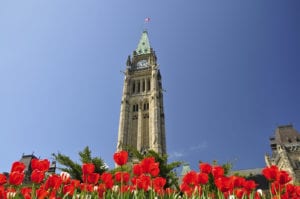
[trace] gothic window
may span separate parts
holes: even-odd
[[[144,93],[145,89],[145,80],[143,80],[142,83],[142,90]]]
[[[140,91],[140,81],[138,79],[137,90],[138,94]]]
[[[148,84],[147,89],[149,92],[151,90],[151,86],[150,79],[148,79],[147,84]]]
[[[134,104],[132,110],[133,112],[137,112],[138,110],[138,104]]]
[[[135,93],[135,81],[133,81],[132,86],[132,93]]]
[[[149,103],[144,103],[144,108],[143,106],[144,110],[149,110]]]

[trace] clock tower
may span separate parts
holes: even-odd
[[[118,135],[117,151],[123,150],[129,147],[136,149],[140,152],[145,152],[150,149],[160,154],[166,154],[165,121],[164,116],[163,95],[160,70],[158,69],[157,58],[154,51],[150,45],[147,31],[143,31],[140,40],[136,49],[131,56],[128,56],[126,66],[121,105]]]

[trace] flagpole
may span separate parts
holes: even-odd
[[[146,25],[150,22],[150,17],[146,17],[144,20],[143,31],[147,31]]]

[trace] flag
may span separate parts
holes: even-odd
[[[145,23],[146,23],[150,22],[150,18],[148,17],[146,18],[145,19]]]

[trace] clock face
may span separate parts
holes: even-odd
[[[141,60],[137,62],[137,68],[144,68],[148,66],[148,64],[147,60]]]

